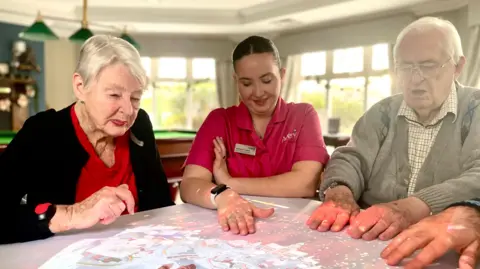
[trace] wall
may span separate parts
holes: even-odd
[[[374,19],[355,21],[348,23],[338,24],[334,26],[323,26],[306,30],[284,34],[274,39],[274,41],[282,55],[286,55],[299,54],[309,52],[368,45],[379,43],[389,43],[394,44],[398,33],[408,24],[417,18],[412,14],[399,14],[401,15],[378,17]],[[451,21],[457,28],[462,38],[464,48],[466,48],[468,43],[468,8],[466,7],[452,11],[434,14],[431,16],[440,16]]]
[[[26,27],[17,25],[2,23],[0,23],[0,62],[11,62],[11,51],[13,42],[19,40],[18,34],[26,28]],[[37,82],[38,89],[37,96],[38,94],[37,101],[38,111],[42,111],[45,110],[45,90],[44,71],[45,67],[44,62],[44,47],[43,43],[39,42],[26,42],[31,46],[34,51],[36,58],[37,63],[40,67],[42,69],[40,73],[34,75],[34,78]],[[30,114],[36,113],[33,108],[36,106],[32,105],[31,106]]]
[[[225,38],[213,38],[192,36],[158,35],[132,35],[133,38],[142,46],[140,52],[142,56],[157,57],[201,57],[221,59],[224,60],[229,59],[234,48],[235,43]]]
[[[413,16],[409,15],[400,15],[398,16],[361,21],[353,23],[334,26],[325,26],[300,32],[287,34],[282,35],[274,40],[274,41],[282,55],[301,54],[301,53],[359,46],[388,42],[394,42],[399,31],[407,24],[413,20]]]
[[[67,40],[61,39],[63,40],[47,41],[45,43],[44,49],[46,57],[45,64],[45,82],[47,91],[46,92],[46,104],[49,108],[53,108],[59,110],[71,104],[75,99],[72,87],[72,76],[74,72],[80,48],[80,46]]]

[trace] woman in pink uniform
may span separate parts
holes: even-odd
[[[255,232],[254,217],[267,218],[273,213],[273,209],[259,209],[244,199],[239,194],[278,197],[314,197],[322,171],[329,158],[323,138],[317,113],[310,104],[298,103],[286,103],[280,96],[285,70],[281,65],[279,54],[277,49],[271,40],[258,36],[251,36],[238,44],[233,53],[232,59],[235,71],[234,75],[241,101],[238,106],[213,110],[208,116],[199,130],[187,159],[180,190],[183,201],[200,206],[218,210],[218,221],[224,230],[243,235]]]

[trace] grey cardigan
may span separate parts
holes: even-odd
[[[407,192],[410,173],[410,168],[408,158],[408,124],[403,116],[396,116],[403,100],[402,94],[392,96],[377,103],[359,119],[354,128],[350,143],[346,146],[335,150],[326,168],[323,181],[320,187],[320,199],[324,200],[324,191],[334,182],[340,182],[347,185],[352,191],[362,209],[375,204],[389,202],[407,197]],[[453,203],[474,198],[480,196],[480,108],[476,109],[480,102],[480,90],[466,87],[457,84],[457,92],[458,104],[456,121],[453,114],[449,113],[445,118],[433,145],[418,175],[414,196],[422,200],[428,205],[433,213],[437,213]]]

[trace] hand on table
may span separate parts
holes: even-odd
[[[429,215],[429,209],[427,205],[420,200],[414,197],[411,197],[393,202],[374,205],[359,213],[351,223],[347,231],[350,236],[356,239],[373,240],[378,238],[381,240],[389,240],[408,227],[422,218],[418,216],[423,214],[420,212],[423,211],[426,206],[428,213],[423,215]]]
[[[218,221],[224,231],[229,231],[235,234],[247,235],[255,233],[255,218],[269,218],[274,212],[274,208],[265,209],[257,207],[243,198],[232,190],[226,190],[217,196],[216,200],[218,216]]]
[[[328,190],[324,202],[315,210],[306,223],[311,229],[315,229],[322,232],[330,230],[336,232],[341,230],[349,223],[350,219],[357,215],[359,213],[360,209],[355,200],[352,193],[348,187],[342,186],[338,186],[329,190]]]
[[[460,206],[447,209],[443,212],[424,219],[401,233],[382,251],[381,257],[386,260],[389,265],[396,265],[405,258],[410,256],[417,250],[422,249],[419,254],[406,264],[405,268],[410,269],[415,269],[424,268],[446,253],[450,248],[456,251],[460,254],[459,265],[459,269],[471,269],[475,268],[477,258],[480,253],[480,215],[476,209]]]
[[[213,175],[215,180],[217,184],[223,184],[227,185],[228,181],[231,177],[228,171],[227,165],[226,163],[227,151],[223,141],[223,138],[219,137],[216,137],[213,141],[214,146],[215,158],[213,165]]]
[[[83,201],[71,206],[71,228],[76,229],[85,229],[91,227],[99,222],[106,225],[113,222],[127,209],[130,214],[134,213],[135,202],[132,194],[126,184],[124,184],[117,187],[104,187]]]

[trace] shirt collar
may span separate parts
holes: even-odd
[[[456,87],[453,87],[449,95],[442,105],[438,114],[426,125],[434,125],[444,118],[450,113],[454,115],[452,122],[455,122],[457,115],[457,105],[458,107],[457,91]],[[399,110],[398,116],[403,116],[409,120],[413,121],[418,122],[418,118],[416,114],[413,109],[408,106],[405,101],[403,101]]]
[[[253,130],[253,124],[250,113],[248,109],[244,103],[242,101],[237,107],[236,119],[237,126],[243,129],[249,130]],[[276,123],[282,122],[286,120],[286,117],[288,113],[288,108],[286,102],[281,98],[279,98],[276,106],[272,116],[271,122]]]

